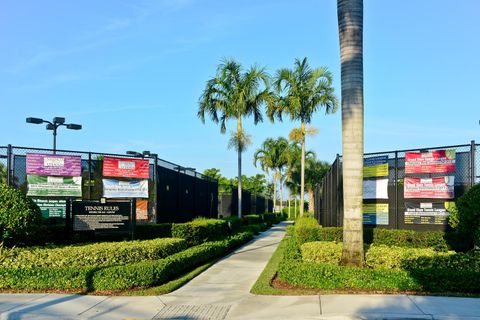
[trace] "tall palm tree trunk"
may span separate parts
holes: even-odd
[[[304,208],[304,198],[305,178],[305,124],[302,120],[301,127],[302,136],[301,151],[301,179],[300,200],[300,205],[299,203],[300,209],[300,214],[301,218],[303,216]]]
[[[362,266],[364,261],[363,242],[362,206],[363,196],[363,148],[364,144],[363,137],[363,115],[364,111],[363,92],[363,0],[337,0],[337,6],[341,60],[341,84],[342,106],[342,136],[343,158],[343,193],[344,209],[342,264],[347,265]]]
[[[238,217],[241,218],[242,216],[242,161],[241,157],[242,151],[241,141],[239,140],[238,143],[239,143],[238,148],[238,201]],[[239,115],[237,119],[237,135],[239,139],[241,137],[240,133],[242,132],[241,116]]]
[[[314,213],[314,190],[312,189],[308,189],[308,200],[309,198],[308,206],[308,210],[310,213]]]
[[[277,185],[276,180],[277,177],[276,172],[274,172],[273,177],[273,186],[274,190],[273,201],[273,213],[277,212],[276,211],[276,198],[277,200],[276,189]]]
[[[283,184],[281,172],[279,172],[280,174],[279,173],[280,189],[280,214],[284,213],[283,212]]]

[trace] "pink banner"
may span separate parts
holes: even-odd
[[[404,180],[404,198],[414,198],[447,199],[454,199],[454,176],[444,176],[446,177],[428,178],[425,179],[421,178],[412,178],[406,177]]]
[[[113,157],[105,156],[103,162],[103,176],[108,177],[123,177],[132,178],[149,179],[149,160],[138,159],[126,158]]]
[[[27,175],[54,176],[81,176],[81,156],[76,156],[53,154],[39,154],[27,153],[26,158],[26,171]]]
[[[437,150],[429,152],[406,152],[405,157],[405,173],[450,173],[455,172],[456,168],[455,161],[456,155],[455,150]]]

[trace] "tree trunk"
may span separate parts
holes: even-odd
[[[242,163],[241,155],[242,151],[240,146],[240,142],[237,143],[239,143],[238,150],[238,200],[238,217],[241,218],[242,216],[242,178],[241,161]],[[240,137],[239,133],[242,131],[241,117],[240,115],[237,119],[237,129],[238,137]]]
[[[308,211],[313,214],[314,212],[314,191],[313,189],[309,189],[308,192],[308,196],[309,200],[308,205]]]
[[[364,124],[363,79],[363,0],[337,0],[337,6],[341,60],[342,131],[343,165],[343,194],[344,208],[342,265],[362,266],[364,261],[363,242],[363,225],[362,212],[363,190],[363,154],[364,150],[363,131]]]
[[[276,177],[277,177],[275,172],[274,171],[273,178],[273,186],[274,190],[273,203],[273,213],[277,212],[276,211],[276,197],[277,199],[276,192],[276,185],[277,187],[276,181]]]
[[[284,213],[283,212],[283,184],[281,172],[279,172],[280,189],[280,214]]]
[[[303,215],[304,209],[304,191],[305,183],[304,179],[305,167],[305,124],[302,120],[301,127],[302,136],[301,151],[301,179],[300,200],[300,205],[299,203],[300,209],[300,217],[304,216]]]
[[[297,217],[297,205],[296,196],[295,194],[294,203],[294,210],[295,220]]]
[[[288,217],[290,220],[291,216],[291,197],[289,194],[288,201]]]

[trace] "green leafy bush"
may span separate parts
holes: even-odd
[[[0,288],[31,289],[83,289],[91,291],[96,290],[109,290],[126,289],[134,287],[146,287],[164,283],[206,262],[221,256],[230,250],[248,241],[253,237],[250,233],[240,233],[221,241],[209,242],[193,247],[159,260],[145,261],[123,265],[104,267],[46,267],[24,268],[10,268],[0,267]]]
[[[371,245],[365,255],[365,261],[367,266],[373,268],[402,269],[431,268],[437,266],[432,263],[438,257],[446,257],[451,256],[455,252],[440,252],[436,251],[432,248],[410,248],[381,245]]]
[[[480,244],[480,183],[472,187],[464,194],[456,200],[456,210],[452,210],[449,220],[449,224],[460,232],[465,234],[472,245],[474,243],[478,245]]]
[[[225,237],[229,234],[229,230],[227,221],[218,219],[198,218],[190,222],[184,223],[174,223],[172,226],[172,237],[185,239],[190,247],[191,246],[198,245],[205,242],[210,241],[221,239]]]
[[[241,218],[234,216],[229,216],[231,217],[227,217],[221,218],[226,221],[231,232],[234,233],[238,231],[239,231],[243,224],[243,222]]]
[[[181,251],[187,248],[186,241],[182,239],[165,238],[161,239],[139,241],[117,242],[108,242],[80,245],[45,248],[38,247],[24,248],[14,248],[10,249],[4,248],[0,250],[0,267],[17,268],[52,267],[73,267],[90,266],[95,267],[104,266],[119,265],[148,260],[154,260],[163,258]]]
[[[270,213],[266,213],[261,216],[263,216],[263,220],[271,225],[272,224],[276,224],[280,222],[283,218],[283,216],[278,214]]]
[[[297,240],[300,245],[307,242],[317,241],[318,239],[319,230],[322,228],[314,218],[310,217],[299,217],[295,222],[295,235]]]
[[[7,245],[11,245],[28,244],[32,242],[35,242],[42,219],[40,210],[36,204],[30,199],[25,196],[21,191],[3,184],[0,184],[0,241]]]
[[[260,215],[246,215],[242,217],[244,225],[246,225],[259,224],[263,222],[262,216]]]
[[[302,244],[300,248],[303,261],[308,262],[334,264],[338,265],[340,261],[342,254],[342,243],[339,243],[327,241],[317,241],[315,242],[309,242]]]
[[[136,239],[143,239],[141,240],[160,238],[168,238],[172,237],[172,223],[162,223],[160,224],[143,224],[135,226],[135,235]]]

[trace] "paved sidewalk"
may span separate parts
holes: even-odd
[[[117,297],[47,294],[0,294],[0,319],[188,319],[345,319],[472,319],[480,320],[480,299],[397,295],[336,295],[292,296],[256,296],[248,293],[284,235],[287,223],[282,223],[257,237],[251,242],[223,259],[180,289],[168,295],[144,297]]]

